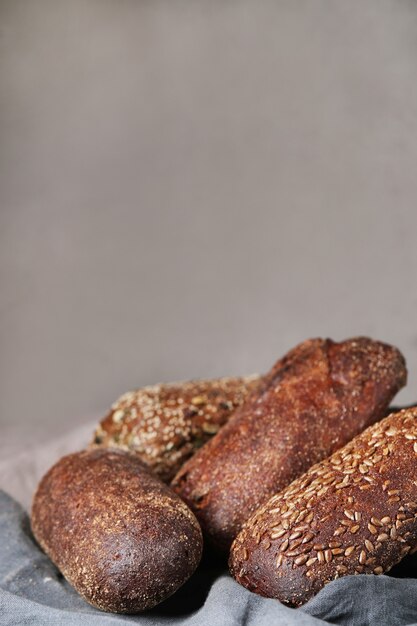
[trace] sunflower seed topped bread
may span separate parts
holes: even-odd
[[[133,452],[157,475],[165,482],[169,482],[187,459],[223,426],[237,407],[241,405],[248,395],[259,383],[259,377],[255,375],[244,377],[230,377],[208,380],[199,380],[149,386],[122,395],[96,429],[92,445],[121,448]]]
[[[389,570],[407,554],[417,549],[417,407],[395,413],[369,428],[327,459],[315,465],[283,491],[274,496],[249,519],[232,546],[229,563],[232,575],[244,586],[260,595],[276,598],[295,607],[305,603],[327,583],[339,577],[351,574],[381,574]]]
[[[134,456],[119,450],[93,449],[65,456],[43,477],[34,498],[31,519],[32,530],[38,542],[65,577],[88,602],[101,610],[122,613],[135,613],[153,607],[176,591],[189,577],[198,565],[202,550],[201,530],[193,514],[181,500]]]
[[[363,337],[336,343],[328,339],[316,339],[305,341],[280,360],[264,378],[258,393],[254,392],[219,432],[184,465],[173,481],[174,488],[195,513],[208,537],[221,549],[227,549],[245,521],[256,508],[310,467],[336,450],[369,425],[382,418],[393,396],[406,383],[406,370],[404,358],[395,347]]]

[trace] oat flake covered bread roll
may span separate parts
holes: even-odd
[[[201,530],[192,512],[172,491],[151,473],[135,456],[119,450],[94,449],[65,456],[47,472],[41,481],[34,498],[31,519],[32,530],[38,542],[65,577],[88,602],[101,610],[122,613],[135,613],[153,607],[176,591],[193,573],[199,562],[202,550]]]
[[[96,429],[92,446],[116,447],[135,453],[149,468],[165,482],[169,482],[187,459],[219,430],[259,383],[259,377],[255,375],[244,377],[230,377],[208,380],[199,380],[148,386],[122,395]]]
[[[280,360],[265,377],[258,393],[254,392],[218,433],[182,467],[173,482],[174,488],[195,513],[205,532],[219,548],[227,549],[245,521],[256,508],[314,464],[342,446],[359,432],[382,417],[393,396],[406,383],[406,370],[404,358],[396,348],[368,338],[361,337],[337,343],[330,340],[316,339],[305,341]]]
[[[244,586],[260,595],[276,598],[295,607],[305,603],[327,583],[341,576],[352,574],[381,574],[389,570],[407,554],[417,549],[417,406],[392,415],[370,427],[329,458],[316,465],[280,493],[274,496],[251,517],[237,537],[232,547],[229,562],[232,575]]]

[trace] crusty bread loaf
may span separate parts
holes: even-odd
[[[165,482],[169,482],[187,459],[199,448],[215,434],[247,396],[259,383],[259,377],[254,375],[245,377],[232,377],[208,380],[199,380],[150,386],[126,393],[115,403],[107,416],[102,420],[95,433],[92,444],[107,447],[116,447],[133,452],[157,475]]]
[[[380,574],[386,572],[417,546],[417,406],[392,415],[370,427],[329,458],[317,464],[280,493],[274,496],[249,519],[233,544],[230,556],[230,570],[235,579],[249,589],[264,596],[275,598],[295,606],[305,603],[327,583],[341,576],[366,573]]]
[[[202,550],[201,530],[195,517],[184,503],[134,456],[119,450],[95,449],[69,455],[61,459],[43,478],[34,497],[31,522],[33,532],[38,542],[66,578],[87,601],[101,610],[123,613],[135,613],[153,607],[176,591],[192,574],[199,562]]]
[[[206,533],[219,548],[227,549],[243,523],[257,507],[315,463],[339,448],[370,424],[381,418],[395,393],[406,383],[406,371],[404,358],[396,348],[367,338],[357,338],[338,343],[321,339],[309,340],[299,345],[274,366],[264,378],[259,393],[254,392],[218,433],[182,467],[173,482],[174,489],[192,508]]]

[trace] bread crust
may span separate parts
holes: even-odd
[[[395,413],[369,428],[327,459],[315,465],[280,493],[274,496],[248,520],[232,545],[229,564],[231,573],[240,584],[261,595],[278,599],[293,606],[300,606],[311,598],[327,583],[341,576],[360,574],[381,574],[389,570],[405,556],[417,548],[417,462],[417,407]]]
[[[229,377],[205,380],[197,380],[148,386],[122,395],[113,405],[110,411],[97,427],[91,445],[118,448],[133,452],[157,475],[165,482],[169,483],[183,464],[187,460],[222,427],[236,410],[259,383],[259,376],[253,375],[244,377]]]
[[[227,550],[244,522],[257,507],[317,462],[342,446],[360,431],[382,417],[393,396],[406,383],[406,370],[404,358],[395,347],[364,337],[360,337],[336,343],[328,339],[313,339],[303,342],[281,359],[264,378],[258,392],[254,392],[220,431],[183,466],[172,483],[174,488],[195,513],[207,535],[218,548]]]
[[[95,449],[65,456],[43,477],[34,498],[31,519],[32,531],[38,542],[65,577],[88,602],[101,610],[122,613],[135,613],[153,607],[176,591],[189,577],[198,565],[202,550],[201,530],[192,512],[170,489],[150,473],[142,463],[132,455],[120,450]]]

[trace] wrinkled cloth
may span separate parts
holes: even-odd
[[[91,607],[72,589],[49,559],[38,547],[30,531],[29,517],[21,505],[1,490],[0,495],[0,625],[7,625],[96,625],[139,624],[145,626],[167,625],[178,626],[256,626],[312,626],[326,624],[391,626],[417,624],[417,579],[410,578],[417,569],[417,561],[414,556],[407,559],[389,576],[349,576],[330,583],[313,599],[300,609],[291,609],[274,600],[262,598],[241,587],[229,575],[226,568],[212,557],[206,556],[194,576],[173,596],[152,610],[136,616],[126,616],[104,613]]]

